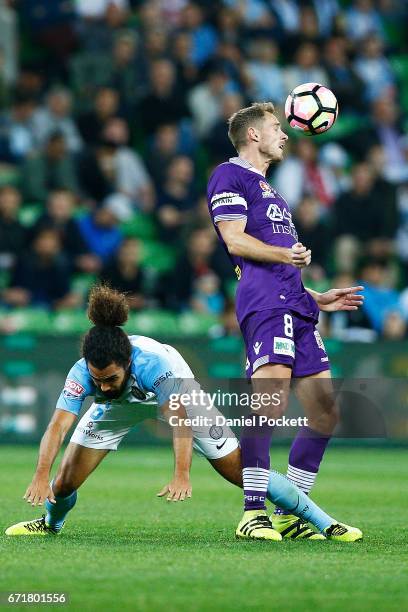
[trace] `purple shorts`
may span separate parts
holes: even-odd
[[[313,320],[305,318],[293,311],[277,309],[261,311],[252,316],[246,318],[241,325],[241,329],[246,347],[247,358],[246,363],[246,375],[249,379],[259,367],[267,363],[286,364],[292,368],[292,376],[297,377],[306,376],[330,369],[330,363],[321,337]]]

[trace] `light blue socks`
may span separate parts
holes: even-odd
[[[332,517],[327,514],[314,502],[294,484],[281,474],[272,470],[270,473],[267,492],[267,497],[272,503],[314,525],[321,532],[327,527],[336,522]]]
[[[66,497],[55,496],[56,503],[52,503],[47,500],[45,502],[45,507],[47,511],[45,521],[48,526],[57,531],[61,529],[67,514],[75,505],[77,498],[77,491],[75,491]]]

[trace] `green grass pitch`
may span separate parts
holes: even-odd
[[[203,459],[195,458],[192,471],[193,499],[183,503],[169,503],[154,496],[172,474],[172,456],[169,448],[128,448],[109,455],[80,491],[77,504],[61,536],[54,538],[0,538],[0,591],[68,592],[71,601],[65,608],[76,610],[194,611],[291,610],[385,611],[408,609],[407,532],[408,497],[407,474],[407,450],[333,448],[328,450],[314,493],[315,500],[341,520],[363,528],[365,536],[364,542],[349,545],[327,542],[300,542],[264,543],[235,541],[234,530],[241,514],[242,495],[240,491],[222,480]],[[31,448],[0,447],[1,481],[0,525],[2,530],[12,523],[40,515],[38,510],[27,506],[21,499],[32,473],[37,451]],[[272,451],[272,465],[284,472],[287,450],[280,448]]]

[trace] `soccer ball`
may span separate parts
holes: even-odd
[[[327,131],[334,123],[338,114],[338,103],[336,98],[332,91],[323,85],[316,83],[305,83],[294,88],[287,98],[285,105],[285,114],[289,124],[293,128],[300,130],[306,135],[315,135]]]

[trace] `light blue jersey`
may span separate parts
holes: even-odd
[[[179,353],[172,347],[158,342],[150,338],[135,335],[128,337],[132,346],[130,373],[129,379],[121,396],[116,399],[107,399],[93,382],[84,358],[77,361],[68,373],[64,388],[59,397],[56,407],[78,415],[87,396],[95,396],[95,403],[102,404],[106,403],[113,404],[157,404],[161,406],[167,402],[172,394],[178,394],[184,392],[184,380],[194,378],[192,371]]]

